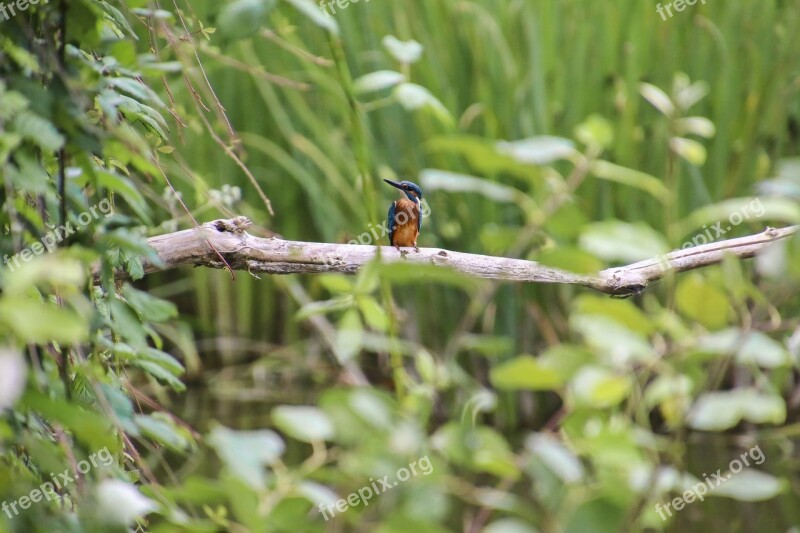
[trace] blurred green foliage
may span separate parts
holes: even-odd
[[[575,287],[505,285],[458,276],[443,269],[372,263],[352,278],[337,274],[277,277],[188,269],[144,276],[143,260],[157,261],[145,238],[233,214],[251,217],[257,235],[344,243],[378,227],[394,194],[380,179],[410,179],[421,185],[430,209],[419,244],[482,254],[524,257],[583,274],[660,255],[670,250],[800,222],[800,59],[800,1],[699,2],[664,22],[653,5],[633,0],[361,2],[320,6],[310,0],[166,3],[52,0],[0,22],[0,167],[3,177],[0,288],[0,506],[0,531],[458,531],[500,533],[531,531],[786,530],[799,522],[798,405],[800,238],[787,239],[752,261],[727,260],[717,266],[665,278],[634,298],[618,301]],[[758,445],[764,458],[664,521],[656,510]],[[60,473],[80,473],[43,502],[33,496]],[[114,461],[80,469],[103,449]],[[380,491],[377,479],[398,480]]]

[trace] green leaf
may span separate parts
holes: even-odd
[[[627,397],[631,387],[631,380],[629,376],[623,375],[617,375],[604,368],[596,366],[588,366],[581,369],[571,381],[570,386],[573,396],[578,404],[599,409],[604,409],[619,404]]]
[[[27,382],[27,364],[20,351],[16,349],[3,346],[0,349],[0,415],[4,414],[6,410],[14,406],[14,405],[25,390]]]
[[[163,322],[176,317],[178,314],[176,305],[171,302],[157,298],[143,291],[138,290],[128,283],[123,286],[122,293],[129,305],[141,315],[143,320],[150,322]]]
[[[154,440],[163,445],[177,452],[187,452],[192,446],[192,441],[185,435],[185,430],[176,425],[173,420],[163,413],[155,413],[151,415],[139,415],[135,417],[135,422],[140,431],[142,436]]]
[[[355,289],[356,294],[361,295],[366,295],[370,294],[377,289],[380,281],[379,275],[380,269],[380,261],[376,259],[367,263],[359,269],[358,274],[356,278]]]
[[[708,94],[710,89],[708,83],[701,81],[691,83],[687,75],[683,73],[676,73],[673,85],[673,91],[675,95],[675,102],[683,111],[687,110],[701,100]]]
[[[694,236],[703,238],[692,244],[703,244],[718,239],[729,238],[724,235],[737,225],[745,221],[755,223],[768,220],[791,224],[800,224],[800,203],[786,198],[752,197],[739,197],[701,207],[679,222],[673,228],[676,233],[687,235],[694,232]],[[717,235],[720,229],[723,235]],[[712,239],[706,238],[709,233]]]
[[[661,375],[647,386],[643,402],[650,408],[658,406],[661,412],[670,428],[676,428],[681,424],[688,410],[692,400],[691,393],[693,388],[691,380],[686,376],[682,375],[672,376]]]
[[[128,121],[133,122],[137,120],[141,121],[148,129],[158,134],[161,140],[165,142],[169,140],[165,130],[167,130],[168,126],[162,115],[150,106],[141,103],[132,98],[119,94],[118,93],[116,102],[119,109]]]
[[[354,285],[350,277],[340,274],[321,274],[315,278],[324,288],[333,293],[340,294],[351,294],[354,290]]]
[[[8,58],[15,63],[22,69],[37,75],[41,73],[41,68],[37,56],[32,53],[22,46],[17,46],[11,38],[3,38],[4,36],[0,34],[0,49],[5,52]],[[0,102],[5,98],[0,92]],[[5,22],[9,18],[5,16]],[[21,10],[20,6],[17,8]]]
[[[102,480],[94,487],[93,504],[92,512],[101,519],[106,528],[112,527],[118,530],[132,525],[144,516],[159,509],[159,504],[143,495],[137,487],[131,483],[119,479],[107,478]]]
[[[591,172],[598,178],[636,188],[646,192],[661,202],[665,204],[671,200],[672,196],[671,192],[667,189],[662,180],[646,173],[611,163],[603,160],[596,160],[591,162]]]
[[[403,262],[394,262],[380,265],[381,278],[397,285],[437,283],[455,286],[468,290],[473,289],[477,283],[475,279],[455,271],[430,264],[411,264]]]
[[[275,432],[268,430],[246,431],[235,431],[222,426],[216,426],[207,437],[207,441],[214,449],[227,468],[237,477],[254,489],[263,490],[266,486],[267,476],[264,466],[274,464],[283,455],[285,448],[284,442]]]
[[[538,361],[539,365],[557,372],[562,382],[565,382],[571,378],[583,367],[588,365],[596,360],[595,356],[589,352],[586,348],[568,344],[559,344],[549,348],[538,356]]]
[[[125,77],[112,77],[106,79],[107,85],[113,89],[122,90],[143,103],[148,102],[163,108],[166,106],[157,94],[149,87],[140,81],[136,79]]]
[[[727,325],[731,311],[726,294],[705,280],[699,273],[682,278],[676,288],[676,307],[683,315],[700,323],[710,329],[719,329]]]
[[[386,397],[372,390],[361,388],[357,388],[350,391],[347,398],[346,404],[358,418],[367,423],[374,428],[387,429],[392,426],[393,411]]]
[[[512,247],[518,238],[522,227],[518,225],[502,225],[490,222],[480,227],[480,244],[482,249],[489,255],[501,255]],[[597,263],[600,264],[595,258],[591,258]],[[451,235],[446,235],[446,237],[451,237]],[[538,256],[536,260],[541,260]],[[599,268],[603,268],[601,263]],[[548,250],[556,250],[554,248]]]
[[[108,302],[113,321],[112,328],[128,342],[136,348],[144,348],[147,344],[146,335],[142,324],[138,318],[133,312],[125,303],[114,297]]]
[[[765,368],[774,368],[791,366],[793,362],[791,355],[785,347],[762,332],[754,331],[743,331],[737,328],[731,328],[722,331],[706,335],[698,339],[696,347],[700,352],[718,355],[728,355],[735,354],[735,361],[740,364],[753,364]]]
[[[636,223],[629,223],[616,220],[608,220],[589,224],[584,229],[579,240],[581,248],[605,260],[631,263],[661,255],[669,251],[669,247],[665,238],[653,228],[642,222]]]
[[[138,428],[135,424],[135,416],[133,402],[121,385],[116,386],[106,383],[100,383],[99,385],[102,390],[103,395],[111,407],[115,416],[120,423],[122,427],[129,435],[138,436],[139,432]]]
[[[696,429],[711,431],[723,431],[734,427],[743,419],[753,423],[763,423],[780,424],[784,422],[786,417],[786,404],[780,396],[762,393],[755,389],[737,389],[729,391],[721,391],[706,393],[698,398],[687,418],[688,425]]]
[[[125,261],[125,268],[126,272],[130,275],[131,279],[135,281],[140,280],[144,275],[144,268],[140,257],[134,257]]]
[[[292,438],[305,442],[313,442],[329,440],[334,437],[334,426],[324,411],[312,406],[278,406],[272,410],[272,418],[276,427]]]
[[[610,318],[623,325],[629,330],[642,335],[651,335],[655,330],[655,326],[640,308],[628,300],[611,299],[590,294],[582,294],[575,299],[573,313],[584,315],[600,315]]]
[[[658,354],[645,335],[633,331],[617,321],[602,315],[593,315],[573,314],[570,320],[571,327],[582,335],[588,345],[592,348],[606,361],[617,367],[624,367],[642,361],[654,361]]]
[[[32,142],[41,148],[46,151],[55,151],[60,149],[64,144],[65,140],[52,123],[30,111],[21,111],[15,117],[13,121],[13,129],[24,138]]]
[[[706,138],[712,138],[716,133],[716,127],[712,121],[704,117],[695,116],[680,119],[675,123],[679,133],[684,134],[691,134]]]
[[[186,385],[169,370],[162,365],[145,359],[135,359],[131,361],[131,365],[140,369],[160,381],[168,385],[174,390],[178,392],[182,392],[186,390]]]
[[[476,193],[494,202],[509,203],[515,203],[521,205],[525,205],[530,202],[530,198],[520,190],[503,184],[472,176],[436,169],[425,169],[420,172],[420,185],[427,191],[443,191],[455,193]]]
[[[66,257],[57,253],[52,255],[44,256],[25,264],[25,268],[17,268],[8,274],[5,280],[4,293],[7,296],[25,295],[32,287],[46,286],[56,288],[71,292],[83,285],[86,280],[86,274],[84,266],[78,260]]]
[[[787,487],[786,482],[767,473],[752,469],[746,469],[736,473],[730,473],[724,482],[711,491],[708,495],[728,497],[738,501],[752,502],[769,500],[784,492]]]
[[[573,142],[568,139],[551,136],[539,136],[511,142],[500,141],[497,145],[498,151],[511,157],[522,164],[548,165],[560,160],[567,160],[573,157],[577,152]]]
[[[395,409],[392,398],[382,391],[375,389],[362,388],[348,389],[334,388],[323,391],[318,404],[324,411],[335,428],[335,442],[350,444],[363,443],[365,437],[383,435],[385,431],[394,426],[396,422],[393,416]]]
[[[659,88],[649,83],[641,83],[640,86],[639,91],[642,96],[665,116],[669,117],[673,115],[675,110],[675,106],[667,94]]]
[[[294,7],[301,13],[312,21],[316,25],[336,35],[339,35],[339,28],[337,23],[327,11],[323,12],[314,0],[285,0]]]
[[[6,324],[14,333],[17,338],[26,342],[46,344],[52,342],[71,344],[82,342],[88,339],[89,333],[88,321],[71,309],[59,307],[52,303],[21,297],[17,298],[0,298],[0,321]]]
[[[147,261],[156,265],[161,265],[161,260],[155,250],[147,244],[147,240],[142,236],[122,228],[104,234],[100,239],[99,244],[106,250],[115,248],[119,248],[120,255],[126,256],[143,256]],[[113,266],[119,266],[118,262]]]
[[[30,194],[46,194],[51,190],[52,184],[49,174],[45,171],[40,162],[20,151],[15,156],[17,166],[11,165],[6,166],[6,173],[7,179],[17,187],[21,187]]]
[[[312,302],[305,305],[296,313],[295,320],[305,320],[313,316],[330,313],[336,311],[348,309],[354,305],[355,301],[352,295],[347,294],[330,300]]]
[[[427,142],[426,146],[429,151],[436,153],[456,154],[466,159],[472,169],[481,174],[495,174],[504,172],[528,181],[532,177],[537,177],[539,173],[528,165],[520,163],[510,156],[499,151],[496,144],[482,137],[461,135],[435,138]]]
[[[616,533],[624,529],[624,525],[628,510],[619,503],[608,498],[599,497],[594,499],[588,499],[578,505],[567,517],[568,521],[563,533]]]
[[[514,346],[514,340],[506,336],[501,336],[474,334],[465,334],[460,337],[458,344],[459,349],[463,351],[473,351],[489,357],[494,356],[510,354]]]
[[[529,436],[525,442],[525,447],[565,483],[576,483],[582,481],[585,475],[584,469],[582,464],[574,452],[553,436],[546,433],[537,433]]]
[[[234,39],[240,39],[251,35],[257,32],[261,27],[265,20],[268,13],[276,4],[275,0],[237,0],[233,2],[226,4],[221,11],[217,19],[217,25],[222,36]]]
[[[392,35],[387,35],[382,40],[383,45],[394,59],[403,64],[411,64],[417,62],[423,53],[423,46],[418,42],[414,40],[405,41],[401,41]]]
[[[390,320],[387,313],[381,305],[374,297],[366,296],[360,296],[356,299],[365,322],[373,329],[380,332],[387,332]]]
[[[695,140],[679,137],[675,137],[669,140],[672,151],[691,164],[698,167],[703,165],[707,158],[707,152],[705,147]]]
[[[490,373],[490,380],[495,387],[502,390],[553,390],[562,386],[563,382],[559,373],[555,370],[541,365],[533,356],[524,355],[505,362],[493,368]]]
[[[4,85],[0,81],[0,119],[8,120],[22,111],[28,108],[29,104],[29,100],[18,91],[6,91]]]
[[[364,75],[354,81],[354,88],[356,92],[361,94],[365,93],[378,91],[393,87],[401,83],[405,82],[405,76],[399,72],[387,70],[381,70]]]
[[[480,426],[473,428],[460,425],[451,421],[439,429],[431,438],[431,445],[452,462],[470,469],[476,472],[486,472],[500,477],[519,478],[520,472],[514,462],[514,456],[506,439],[499,433],[488,427]]]
[[[590,147],[595,147],[599,149],[607,149],[612,145],[614,137],[613,126],[609,120],[602,116],[597,114],[592,114],[582,123],[577,126],[574,133],[575,137],[583,144]]]
[[[138,40],[138,36],[133,29],[127,19],[120,10],[104,1],[100,1],[99,4],[105,12],[110,20],[111,20],[116,24],[118,28],[125,31],[129,37],[134,40]]]
[[[93,170],[94,179],[96,186],[108,189],[110,191],[119,194],[144,222],[150,223],[150,210],[147,203],[135,184],[130,179],[100,167],[94,167]]]
[[[354,309],[350,309],[343,314],[338,324],[335,341],[336,351],[342,362],[350,359],[357,355],[361,349],[364,334],[362,322],[358,312]]]
[[[577,248],[566,246],[543,249],[535,258],[538,263],[542,265],[560,269],[566,271],[581,274],[595,274],[604,268],[604,264],[594,256],[583,250]]]
[[[394,89],[393,94],[396,100],[400,103],[402,107],[408,111],[414,111],[422,109],[430,109],[440,121],[445,124],[451,124],[453,121],[452,117],[446,107],[424,87],[413,83],[401,83]]]
[[[123,343],[117,343],[109,346],[109,349],[124,362],[133,363],[144,361],[156,364],[175,376],[181,376],[185,371],[184,366],[171,355],[167,353],[148,346],[143,348],[137,349]]]
[[[500,518],[486,525],[481,531],[481,533],[538,533],[537,529],[523,520],[514,518]]]
[[[91,450],[101,450],[107,447],[112,454],[116,454],[121,447],[111,424],[106,417],[94,411],[82,408],[72,403],[59,399],[54,399],[34,390],[30,390],[23,396],[22,405],[40,414],[51,421],[62,424],[64,428],[72,432],[78,440]]]

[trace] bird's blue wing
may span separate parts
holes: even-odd
[[[390,245],[393,245],[393,237],[395,221],[396,201],[394,201],[390,206],[388,213],[388,232]]]
[[[417,222],[417,226],[418,234],[419,234],[421,230],[422,218],[422,211],[420,207],[418,210]]]

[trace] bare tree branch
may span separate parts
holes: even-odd
[[[226,266],[220,259],[221,254],[233,270],[244,270],[254,273],[284,274],[333,272],[353,274],[380,253],[383,262],[407,262],[413,264],[430,264],[448,268],[472,277],[522,282],[582,285],[614,296],[623,296],[640,293],[651,282],[661,278],[669,271],[682,272],[719,263],[726,254],[749,259],[773,243],[797,232],[800,226],[792,226],[779,229],[769,228],[760,234],[697,246],[625,266],[607,269],[591,276],[572,273],[525,260],[464,253],[434,248],[423,248],[418,252],[386,246],[316,243],[254,237],[245,231],[252,224],[245,216],[231,219],[222,219],[202,224],[199,229],[190,229],[149,238],[147,243],[155,249],[162,261],[161,265],[145,263],[145,272],[151,272],[189,265],[222,268]]]

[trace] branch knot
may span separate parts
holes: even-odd
[[[219,219],[210,223],[217,231],[222,232],[232,233],[236,235],[240,235],[244,233],[246,229],[252,225],[252,223],[248,217],[242,216],[238,216],[231,219]]]

